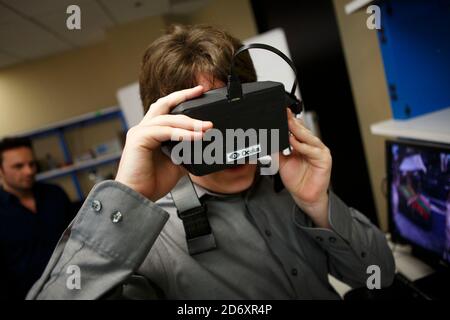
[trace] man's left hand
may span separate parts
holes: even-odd
[[[330,182],[332,159],[330,151],[319,138],[313,135],[313,133],[304,126],[303,120],[295,118],[294,114],[288,109],[288,124],[290,133],[289,142],[293,149],[291,155],[285,156],[280,152],[280,160],[279,173],[285,187],[289,191],[297,205],[311,218],[317,227],[330,228],[328,217],[328,190]]]

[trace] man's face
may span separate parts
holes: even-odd
[[[243,191],[249,188],[254,180],[257,169],[257,164],[243,164],[235,167],[199,177],[199,176],[190,175],[192,181],[205,188],[213,192],[229,194]],[[213,81],[209,78],[203,75],[197,76],[197,83],[203,86],[207,91],[223,87],[226,85],[222,82],[217,80]]]
[[[3,182],[8,187],[20,191],[27,191],[31,189],[35,181],[36,169],[36,164],[32,150],[27,147],[21,147],[4,151],[2,155],[3,159],[2,163],[0,165],[0,172]]]

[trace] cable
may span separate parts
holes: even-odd
[[[235,58],[241,53],[250,49],[260,49],[267,50],[276,54],[288,63],[291,68],[294,72],[295,76],[295,80],[290,94],[294,96],[297,86],[298,82],[297,77],[297,71],[293,62],[284,53],[272,46],[264,44],[256,43],[244,45],[237,50],[233,55],[230,67],[230,73],[228,77],[228,86],[227,84],[228,92],[228,98],[230,101],[237,100],[242,98],[242,87],[238,77],[235,70]]]

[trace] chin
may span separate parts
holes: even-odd
[[[238,193],[244,191],[249,188],[252,184],[254,180],[257,166],[253,164],[247,164],[243,165],[240,165],[236,167],[228,169],[200,177],[193,176],[192,179],[194,182],[207,189],[213,192],[228,194]]]
[[[33,188],[33,187],[35,183],[35,181],[33,180],[29,181],[26,181],[24,182],[20,185],[20,189],[27,191]]]
[[[18,188],[24,191],[29,191],[33,189],[34,184],[25,184],[21,186]]]

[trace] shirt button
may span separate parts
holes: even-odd
[[[294,276],[297,276],[298,272],[296,268],[294,268],[291,270],[291,274]]]
[[[329,240],[330,243],[335,243],[336,242],[336,238],[334,237],[330,237]]]
[[[121,212],[119,211],[116,212],[111,215],[111,221],[114,223],[119,223],[123,218],[123,216]]]
[[[93,200],[91,204],[91,208],[96,212],[100,212],[100,211],[102,207],[102,205],[100,201],[96,200]]]
[[[269,238],[272,234],[271,231],[267,229],[266,228],[265,233]]]
[[[361,257],[364,258],[366,257],[366,253],[365,252],[361,252]]]
[[[319,236],[317,236],[316,239],[317,241],[322,242],[323,240],[323,238]]]

